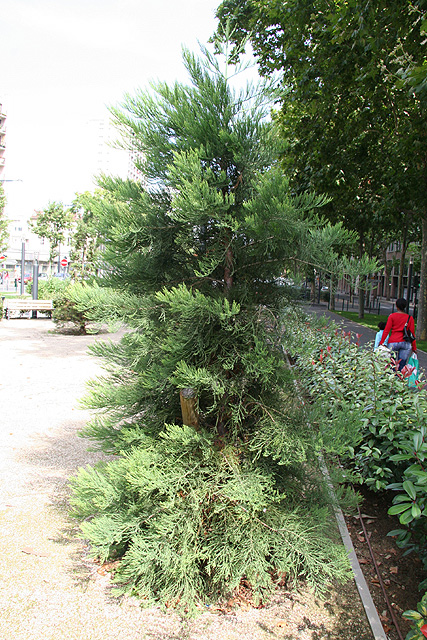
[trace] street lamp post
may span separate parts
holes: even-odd
[[[24,295],[25,289],[24,276],[25,278],[25,240],[22,240],[21,249],[21,282],[20,291],[21,295]]]
[[[32,295],[33,299],[37,299],[38,297],[38,287],[39,265],[39,252],[34,252],[33,271],[33,280]]]
[[[39,266],[38,261],[39,253],[34,251],[33,271],[32,292],[32,299],[37,301],[38,297],[38,284]],[[32,314],[32,318],[37,319],[37,311],[33,310]]]

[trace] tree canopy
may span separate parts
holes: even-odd
[[[50,243],[50,261],[53,261],[58,254],[60,245],[66,240],[66,232],[71,229],[73,219],[70,210],[65,208],[61,202],[52,202],[42,211],[37,213],[36,219],[31,225],[35,234],[42,238],[47,239]]]
[[[75,275],[85,279],[97,275],[102,265],[102,252],[104,245],[104,240],[99,228],[100,223],[99,219],[98,212],[103,205],[103,200],[106,194],[100,189],[91,194],[91,192],[77,193],[70,207],[70,212],[73,218],[73,223],[72,244],[70,252],[70,257],[73,267],[73,271]]]
[[[278,116],[285,140],[284,165],[293,172],[293,186],[297,189],[314,188],[330,195],[329,214],[332,220],[342,220],[347,228],[358,231],[360,255],[370,246],[380,248],[392,233],[399,241],[409,216],[422,228],[423,246],[427,248],[426,217],[424,186],[426,177],[425,144],[426,110],[420,92],[409,90],[411,71],[424,62],[423,28],[424,3],[403,0],[393,3],[357,1],[330,3],[325,0],[307,3],[303,0],[291,0],[285,3],[265,2],[261,0],[224,0],[218,11],[221,21],[219,36],[224,32],[226,24],[231,21],[236,43],[249,36],[262,72],[268,76],[273,70],[281,72],[283,87],[282,107]],[[421,274],[422,286],[417,332],[422,338],[427,329],[426,267],[427,254],[424,247]]]

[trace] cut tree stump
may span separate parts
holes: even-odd
[[[198,429],[199,425],[199,418],[196,406],[197,404],[197,399],[195,390],[191,388],[185,388],[180,390],[180,399],[183,423],[183,424],[188,426],[192,426]]]

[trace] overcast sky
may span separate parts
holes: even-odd
[[[94,188],[91,172],[93,147],[89,145],[88,127],[91,121],[108,116],[106,105],[116,105],[121,101],[125,92],[133,93],[137,88],[147,86],[151,78],[170,81],[187,79],[181,56],[181,45],[197,52],[197,40],[205,45],[218,24],[213,15],[221,0],[1,0],[0,15],[0,99],[7,114],[6,167],[2,177],[9,200],[9,215],[26,218],[35,209],[42,209],[51,201],[71,202],[74,193]]]

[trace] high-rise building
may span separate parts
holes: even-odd
[[[88,165],[88,173],[96,176],[102,173],[108,175],[117,175],[122,178],[126,177],[127,167],[127,155],[126,151],[116,148],[114,143],[117,136],[117,132],[111,124],[109,120],[104,118],[90,120],[87,124],[87,140],[90,151],[87,159]]]
[[[121,177],[123,180],[127,178],[139,182],[144,183],[145,178],[136,165],[141,161],[141,153],[135,149],[121,148],[117,145],[117,140],[119,136],[118,132],[109,119],[103,118],[101,119],[94,119],[88,122],[88,138],[91,142],[90,147],[92,151],[89,158],[90,168],[92,175],[98,175],[101,173]]]
[[[142,153],[136,150],[130,150],[129,152],[127,177],[131,180],[139,182],[144,186],[146,181],[145,177],[138,167],[138,165],[143,159]]]

